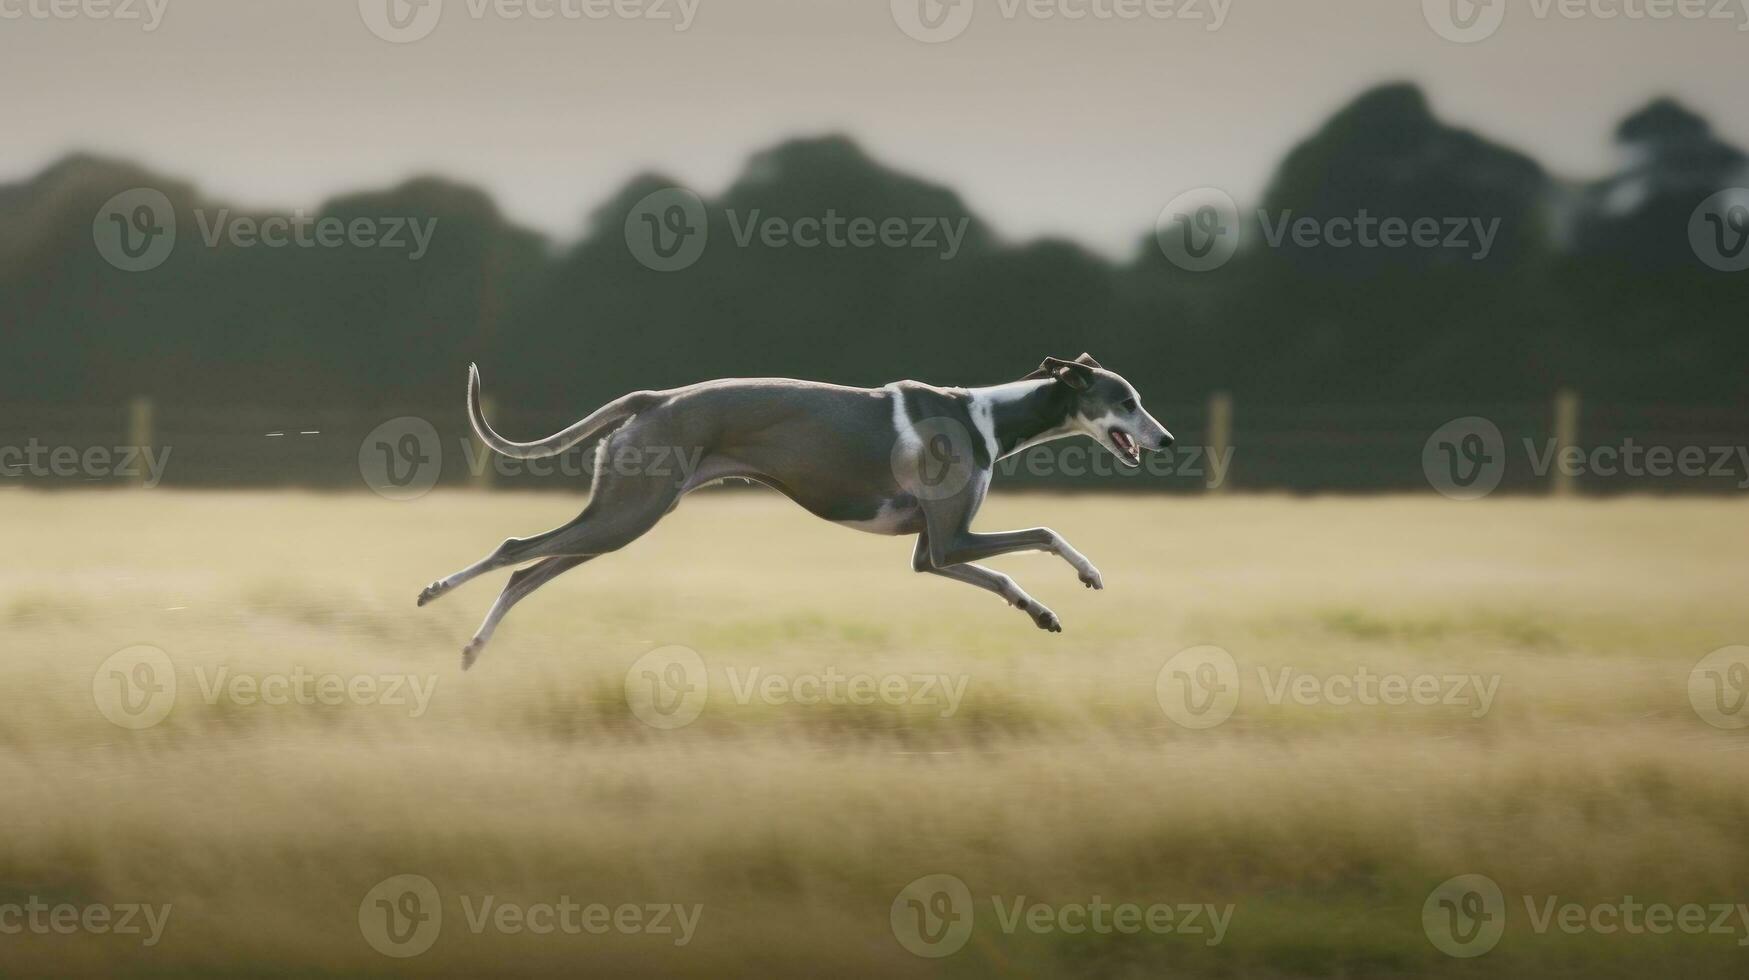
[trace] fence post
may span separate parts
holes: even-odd
[[[140,396],[131,400],[128,407],[128,445],[138,449],[142,458],[149,458],[155,441],[154,425],[155,419],[154,405],[150,397]],[[148,467],[141,466],[137,480],[142,486],[148,478]]]
[[[1551,494],[1557,497],[1571,496],[1575,491],[1575,478],[1561,466],[1560,461],[1566,450],[1577,445],[1580,405],[1579,395],[1570,389],[1562,388],[1556,393],[1554,407],[1555,462],[1552,475]]]
[[[475,481],[476,488],[482,490],[492,490],[494,485],[495,467],[497,460],[496,454],[482,443],[477,435],[470,432],[470,438],[474,441],[478,454],[476,458],[482,463]],[[488,396],[482,396],[481,401],[482,412],[488,419],[496,415],[494,400]]]
[[[1208,445],[1205,450],[1209,458],[1224,460],[1231,445],[1233,404],[1230,392],[1217,391],[1210,394],[1208,405]],[[1224,493],[1227,487],[1227,479],[1231,474],[1230,468],[1225,474],[1220,484],[1205,488],[1211,493]]]

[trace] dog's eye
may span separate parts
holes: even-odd
[[[1138,403],[1135,398],[1127,398],[1121,403],[1121,407],[1127,411],[1135,411]]]

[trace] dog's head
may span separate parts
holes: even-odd
[[[1068,392],[1073,400],[1066,424],[1091,437],[1129,467],[1139,466],[1142,450],[1163,451],[1171,447],[1176,440],[1166,428],[1143,409],[1139,395],[1131,384],[1121,376],[1102,367],[1091,355],[1085,353],[1073,361],[1049,357],[1028,378],[1050,378]]]

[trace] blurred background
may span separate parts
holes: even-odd
[[[13,553],[0,585],[0,976],[736,975],[1221,977],[1741,977],[1749,927],[1749,655],[1748,560],[1749,0],[0,0],[0,537]],[[510,438],[544,437],[620,394],[730,376],[790,376],[855,385],[1002,383],[1084,350],[1131,380],[1180,444],[1128,472],[1084,439],[1058,441],[1002,466],[977,529],[1050,525],[1098,564],[1107,588],[1091,592],[1050,555],[995,559],[1062,620],[1050,634],[992,597],[911,569],[912,540],[849,533],[765,492],[700,493],[635,545],[567,575],[517,606],[471,672],[458,657],[508,575],[418,608],[419,588],[519,536],[575,517],[592,453],[512,467],[482,454],[463,412],[467,365],[481,366],[489,417]],[[566,901],[703,908],[695,935],[540,933],[478,913],[483,898],[520,911]],[[1026,904],[1066,917],[1103,901],[1227,910],[1225,934],[1083,932],[1011,921]],[[13,928],[29,908],[103,912],[132,902],[162,905],[168,925],[150,942],[98,925]],[[1707,930],[1597,929],[1601,917],[1646,904],[1707,908]],[[900,693],[878,702],[800,696],[851,675]]]
[[[500,428],[523,439],[552,430],[620,393],[726,376],[791,376],[870,386],[905,377],[958,386],[1011,381],[1047,356],[1090,352],[1131,379],[1181,440],[1236,451],[1225,485],[1253,489],[1425,489],[1421,445],[1448,419],[1482,415],[1517,440],[1737,445],[1749,436],[1744,309],[1749,177],[1743,10],[1605,16],[1616,8],[1364,0],[1333,9],[1282,2],[819,2],[589,4],[579,0],[318,3],[142,0],[116,8],[19,4],[0,32],[6,76],[19,94],[0,109],[0,328],[5,338],[0,443],[171,445],[166,484],[359,486],[359,442],[384,421],[414,415],[459,440],[465,365],[479,362]],[[875,244],[801,247],[808,221],[837,216],[912,229]],[[1206,489],[1207,480],[1170,474],[1066,480],[1020,472],[1013,479],[1132,489]],[[1593,489],[1732,490],[1736,480],[1622,476]],[[680,264],[644,261],[634,239],[680,231],[697,243]],[[1366,220],[1431,221],[1427,238],[1356,241]],[[1184,233],[1220,239],[1212,265],[1174,252]],[[451,450],[441,464],[444,482],[476,479],[480,465]],[[1547,486],[1514,452],[1507,489]]]

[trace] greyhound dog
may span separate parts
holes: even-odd
[[[969,527],[987,492],[995,461],[1049,440],[1087,434],[1129,468],[1139,466],[1143,449],[1162,451],[1173,445],[1173,436],[1144,409],[1129,382],[1085,354],[1074,361],[1048,357],[1037,370],[1012,383],[985,388],[940,388],[907,380],[870,390],[785,379],[731,379],[626,395],[549,438],[525,444],[503,438],[490,427],[481,409],[479,369],[470,366],[467,406],[473,428],[486,447],[511,458],[530,459],[556,456],[599,434],[591,496],[581,514],[566,525],[529,538],[505,540],[490,556],[425,588],[417,600],[421,607],[485,572],[520,564],[463,654],[463,669],[470,668],[505,615],[520,600],[570,568],[624,547],[651,529],[692,489],[738,477],[776,489],[820,518],[881,535],[918,535],[911,567],[989,590],[1024,612],[1043,630],[1062,632],[1058,617],[1005,575],[969,562],[1014,552],[1044,551],[1066,559],[1087,588],[1104,588],[1098,569],[1049,528],[977,534]],[[698,462],[683,479],[618,464],[656,447],[691,449]]]

